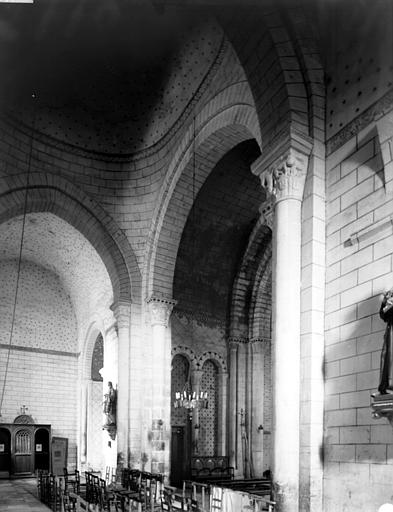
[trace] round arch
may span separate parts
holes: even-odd
[[[113,289],[115,302],[123,300],[140,302],[141,278],[135,255],[124,234],[109,215],[103,210],[101,206],[67,180],[49,173],[35,173],[30,178],[30,184],[27,196],[26,213],[39,212],[50,212],[63,219],[82,233],[93,246],[102,259],[110,277]],[[0,196],[0,223],[6,221],[15,216],[23,214],[26,191],[27,174],[21,174],[11,183],[0,182],[3,191]]]
[[[195,196],[218,161],[231,149],[243,141],[255,138],[255,110],[249,105],[234,105],[223,110],[207,120],[205,124],[200,124],[199,115],[195,122],[195,140],[192,124],[188,129],[169,167],[155,211],[149,236],[150,244],[144,275],[146,279],[146,295],[172,296],[173,279],[177,253],[182,233],[193,203],[192,168],[194,150],[196,155],[195,184]]]
[[[197,367],[197,359],[195,354],[193,350],[190,348],[186,346],[182,345],[178,345],[174,347],[173,346],[171,353],[171,360],[173,360],[176,355],[180,355],[186,358],[189,362],[191,371],[193,371],[198,368]]]

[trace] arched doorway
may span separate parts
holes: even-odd
[[[0,477],[9,476],[11,469],[11,434],[9,430],[4,428],[0,428]]]
[[[34,462],[34,471],[41,470],[49,471],[50,467],[50,435],[47,429],[40,428],[35,432],[34,441],[34,449],[35,453]]]
[[[175,397],[175,393],[184,389],[189,376],[190,368],[190,364],[187,358],[179,354],[172,359],[171,394],[171,427],[172,431],[171,440],[171,485],[181,485],[182,480],[188,477],[190,471],[191,449],[191,416],[187,409],[182,407],[178,408],[174,408]]]

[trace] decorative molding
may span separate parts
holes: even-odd
[[[207,360],[212,360],[217,363],[218,363],[219,367],[219,372],[227,372],[227,365],[225,359],[218,353],[214,351],[204,351],[198,358],[196,365],[198,369],[202,369],[204,364]]]
[[[360,131],[371,123],[377,120],[385,115],[393,109],[393,89],[390,89],[387,93],[351,121],[338,132],[327,140],[326,145],[326,157],[337,150]]]
[[[160,325],[168,327],[169,319],[173,309],[177,302],[176,300],[163,298],[153,296],[146,300],[149,307],[151,324],[152,326],[156,325]]]
[[[189,322],[195,321],[199,326],[204,326],[215,327],[224,330],[226,326],[224,321],[222,321],[213,316],[209,312],[199,310],[195,312],[195,311],[188,310],[175,306],[173,313],[179,320],[185,318]]]
[[[267,337],[259,337],[255,338],[251,338],[250,341],[251,344],[267,344],[271,343],[271,338]]]
[[[249,342],[249,338],[245,337],[229,337],[228,340],[229,345],[235,345],[246,344]]]
[[[19,351],[37,353],[50,355],[61,356],[76,358],[80,357],[80,352],[71,352],[61,351],[31,347],[26,346],[14,345],[0,343],[0,349],[9,349]]]
[[[184,345],[179,345],[172,347],[171,354],[171,356],[172,360],[176,355],[180,355],[185,356],[188,360],[192,369],[194,370],[198,367],[196,366],[197,358],[193,350],[190,348]]]

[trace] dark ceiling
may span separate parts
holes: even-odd
[[[69,144],[102,152],[131,152],[150,145],[160,139],[176,121],[194,94],[217,56],[222,40],[222,33],[205,9],[157,9],[148,1],[137,5],[133,2],[114,0],[99,2],[75,0],[36,0],[35,4],[0,5],[0,93],[2,109],[20,121],[31,124],[31,105],[35,104],[35,125],[37,130]]]

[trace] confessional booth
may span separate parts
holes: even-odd
[[[0,423],[0,478],[19,478],[33,475],[38,470],[50,470],[51,425],[35,424],[33,418],[25,413],[16,417],[13,423]]]

